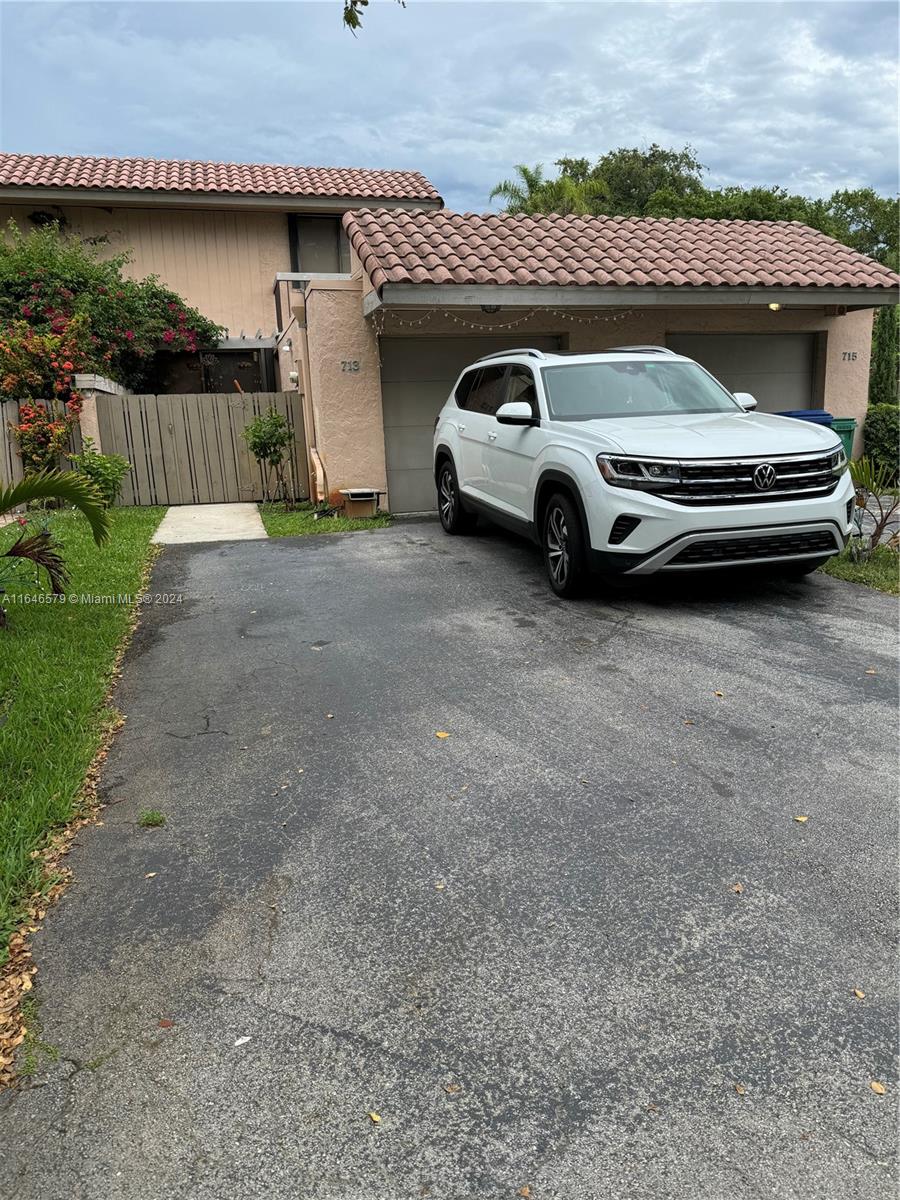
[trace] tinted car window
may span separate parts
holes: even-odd
[[[455,400],[458,406],[462,408],[468,408],[468,398],[475,382],[480,373],[480,369],[475,369],[464,374],[457,385],[454,395]]]
[[[489,415],[494,415],[504,400],[506,366],[493,366],[482,368],[478,380],[469,393],[465,406],[468,410]]]
[[[524,402],[529,404],[535,417],[539,416],[534,376],[528,368],[514,364],[510,369],[508,392],[505,402]]]

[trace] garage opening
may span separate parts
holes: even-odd
[[[559,336],[512,333],[504,336],[425,338],[382,337],[380,341],[382,394],[387,478],[391,512],[400,513],[433,511],[436,506],[432,459],[433,432],[435,419],[462,369],[484,355],[524,345],[547,351],[560,349]]]
[[[810,333],[758,334],[728,334],[724,333],[678,334],[667,335],[667,347],[694,359],[707,369],[731,391],[749,392],[757,398],[759,412],[774,412],[819,407],[821,403],[817,381],[817,335]]]

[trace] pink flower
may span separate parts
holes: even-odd
[[[126,330],[124,334],[125,338],[130,341],[133,341],[135,337],[134,331],[130,330]]]
[[[17,518],[17,523],[23,528],[27,527],[28,521],[22,517]]]
[[[162,336],[163,342],[170,343],[174,341],[176,336],[174,330],[168,329],[164,331]]]
[[[32,309],[29,305],[25,304],[21,308],[22,313],[25,317],[29,317],[34,314]]]

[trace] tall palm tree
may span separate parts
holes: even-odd
[[[110,531],[110,519],[102,500],[86,477],[75,472],[48,470],[27,477],[18,484],[0,489],[0,519],[25,503],[47,499],[58,499],[80,511],[89,523],[96,544],[100,545],[108,539]],[[0,563],[5,559],[27,560],[46,571],[52,594],[62,595],[70,578],[51,531],[45,528],[37,533],[29,533],[26,528],[10,547],[0,555]],[[0,604],[0,628],[6,624],[4,608]],[[3,590],[2,581],[3,571],[0,565],[0,595]]]
[[[519,180],[504,180],[491,191],[490,199],[501,198],[506,201],[505,212],[512,214],[534,214],[589,215],[602,211],[602,202],[608,198],[609,192],[605,181],[599,178],[576,179],[564,173],[551,180],[544,179],[542,163],[530,168],[523,164],[514,167]]]
[[[524,164],[519,164],[514,168],[519,180],[503,180],[491,192],[490,201],[499,196],[506,201],[505,211],[512,214],[531,213],[538,210],[532,207],[544,184],[543,165],[538,163],[533,169]]]

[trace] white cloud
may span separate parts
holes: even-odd
[[[825,194],[840,186],[896,187],[896,12],[886,3],[771,4],[429,3],[413,0],[406,10],[386,2],[369,7],[364,32],[355,40],[340,27],[340,0],[319,4],[217,3],[0,4],[3,90],[0,138],[5,149],[419,168],[433,179],[453,207],[483,209],[492,185],[520,161],[550,164],[562,154],[596,156],[617,145],[691,142],[711,169],[713,183],[781,183],[791,189]]]

